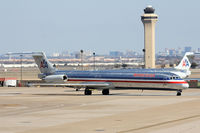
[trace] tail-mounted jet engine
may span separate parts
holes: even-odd
[[[46,77],[42,79],[45,80],[47,82],[58,82],[62,83],[67,81],[68,79],[67,75],[48,75],[50,76],[46,76]]]

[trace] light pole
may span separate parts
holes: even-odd
[[[93,52],[93,56],[94,66],[94,71],[95,69],[95,52]]]
[[[22,56],[24,55],[20,55],[21,68],[21,76],[20,83],[22,86]]]
[[[83,50],[80,50],[81,58],[81,68],[83,71]]]

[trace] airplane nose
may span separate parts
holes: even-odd
[[[185,88],[189,88],[189,84],[187,83],[185,83],[181,85],[183,86],[181,87]]]

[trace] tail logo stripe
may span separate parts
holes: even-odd
[[[40,68],[48,68],[48,64],[44,59],[42,62],[41,60]]]
[[[189,65],[189,63],[187,59],[183,60],[182,68],[183,67],[188,67]]]

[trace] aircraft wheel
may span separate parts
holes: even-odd
[[[87,95],[91,95],[92,93],[92,91],[88,89],[85,89],[85,90],[84,94]]]
[[[179,90],[177,92],[177,96],[181,96],[181,92],[183,91]]]
[[[103,89],[102,92],[103,95],[109,95],[109,89]]]

